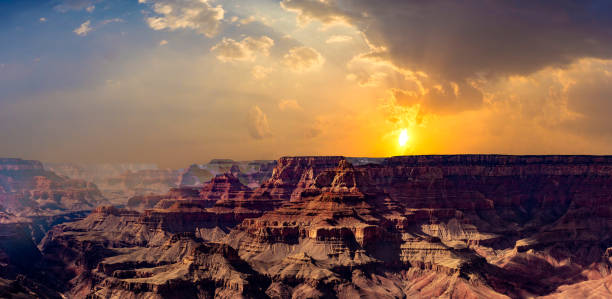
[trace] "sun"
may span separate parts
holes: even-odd
[[[408,134],[408,130],[406,129],[402,129],[398,137],[398,144],[402,147],[406,146],[410,138],[410,137]]]

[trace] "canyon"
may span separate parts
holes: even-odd
[[[105,198],[115,205],[126,205],[128,198],[163,194],[171,188],[186,186],[196,187],[208,182],[218,174],[231,173],[238,177],[242,183],[253,188],[258,186],[270,177],[276,161],[259,160],[249,161],[236,161],[229,159],[213,159],[207,163],[199,164],[193,164],[183,169],[161,169],[155,164],[122,163],[112,164],[86,164],[64,163],[45,163],[44,166],[49,170],[61,176],[88,181],[96,184]]]
[[[19,160],[0,160],[1,231],[0,254],[0,293],[23,297],[68,298],[374,298],[545,298],[611,297],[612,265],[612,156],[574,156],[436,155],[377,158],[353,158],[337,156],[283,157],[275,161],[234,162],[230,160],[213,160],[205,166],[195,164],[178,174],[176,184],[156,194],[134,194],[120,206],[105,199],[92,183],[69,179],[44,169],[39,162]],[[59,217],[84,210],[92,211],[66,220],[51,220],[34,235],[35,217]]]
[[[29,297],[60,298],[60,294],[56,289],[54,283],[62,283],[52,279],[52,275],[43,267],[42,256],[37,246],[48,230],[55,225],[65,222],[82,219],[96,206],[109,204],[108,200],[103,196],[95,184],[83,180],[66,178],[44,168],[42,163],[38,161],[25,160],[8,158],[0,158],[0,297]]]

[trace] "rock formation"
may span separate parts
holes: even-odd
[[[55,215],[67,212],[91,209],[97,205],[105,203],[106,200],[94,184],[81,180],[65,178],[43,168],[42,162],[2,158],[0,162],[0,203],[5,211],[20,216],[34,216],[39,215],[44,216]]]
[[[239,180],[237,169],[214,177],[206,184],[179,187],[159,197],[133,201],[140,211],[106,207],[97,209],[83,220],[56,225],[41,242],[43,264],[63,274],[59,278],[67,288],[59,291],[70,297],[116,298],[227,297],[315,298],[334,297],[395,298],[418,297],[473,298],[506,298],[608,296],[612,267],[612,208],[612,156],[529,156],[460,155],[456,156],[417,156],[395,157],[383,160],[347,159],[340,157],[286,157],[279,159],[270,177],[253,190]]]
[[[40,162],[17,159],[1,158],[0,163],[0,297],[35,298],[60,298],[60,289],[42,259],[42,255],[36,245],[44,236],[49,228],[60,223],[81,219],[87,215],[88,211],[96,206],[107,202],[95,185],[86,181],[60,176],[51,171],[46,170]]]
[[[261,183],[270,178],[275,165],[276,161],[259,160],[249,161],[235,161],[228,159],[212,159],[209,163],[200,165],[196,164],[191,165],[188,169],[181,174],[180,179],[180,186],[201,186],[212,179],[217,175],[227,173],[232,174],[239,179],[241,183],[249,187],[254,188],[259,187]]]

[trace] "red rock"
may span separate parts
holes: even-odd
[[[314,183],[314,179],[323,171],[335,168],[340,160],[345,158],[337,156],[334,157],[283,157],[279,159],[277,164],[272,173],[272,177],[261,185],[261,187],[254,191],[257,196],[267,196],[277,199],[294,199],[298,197],[300,192],[309,187]]]
[[[22,216],[51,215],[73,211],[88,210],[99,204],[107,202],[95,185],[85,181],[65,178],[44,169],[41,162],[35,161],[29,161],[17,159],[0,159],[0,194],[0,203],[6,211]]]
[[[69,279],[72,292],[84,295],[156,296],[165,292],[178,292],[186,286],[175,281],[196,285],[202,281],[213,281],[218,294],[253,296],[268,294],[283,297],[420,297],[491,298],[508,296],[518,298],[546,295],[585,295],[590,290],[607,286],[611,271],[612,225],[612,157],[574,156],[527,156],[460,155],[393,157],[383,161],[362,159],[360,165],[354,166],[341,157],[287,157],[279,159],[270,179],[254,190],[248,188],[234,175],[219,176],[204,186],[174,189],[158,202],[156,207],[140,213],[107,208],[97,210],[84,220],[54,227],[42,244],[46,257],[62,261],[68,269],[77,269],[76,275]],[[197,244],[210,244],[211,239],[225,245],[196,253]],[[237,279],[198,279],[215,273],[225,273]]]
[[[252,190],[246,186],[242,184],[236,176],[232,174],[222,174],[215,177],[208,183],[203,186],[200,190],[200,198],[217,201],[218,200],[226,200],[231,198],[242,197],[246,197],[250,196]]]

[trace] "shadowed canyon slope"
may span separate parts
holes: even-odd
[[[32,278],[46,287],[74,298],[226,298],[245,297],[298,298],[337,297],[396,298],[419,297],[472,298],[501,298],[609,296],[612,243],[612,156],[533,156],[457,155],[453,156],[411,156],[376,159],[333,157],[283,157],[277,161],[269,178],[256,188],[247,187],[234,170],[216,175],[208,183],[174,188],[164,194],[132,198],[125,209],[108,206],[97,208],[83,220],[57,225],[49,231],[39,246],[42,269],[60,274],[48,283],[41,277]]]
[[[20,159],[0,158],[0,297],[15,297],[19,298],[31,296],[50,298],[59,298],[59,293],[55,287],[63,282],[55,280],[43,265],[42,256],[36,245],[44,236],[49,228],[57,224],[83,218],[94,208],[99,205],[109,203],[94,184],[83,180],[67,178],[45,169],[41,162]]]

